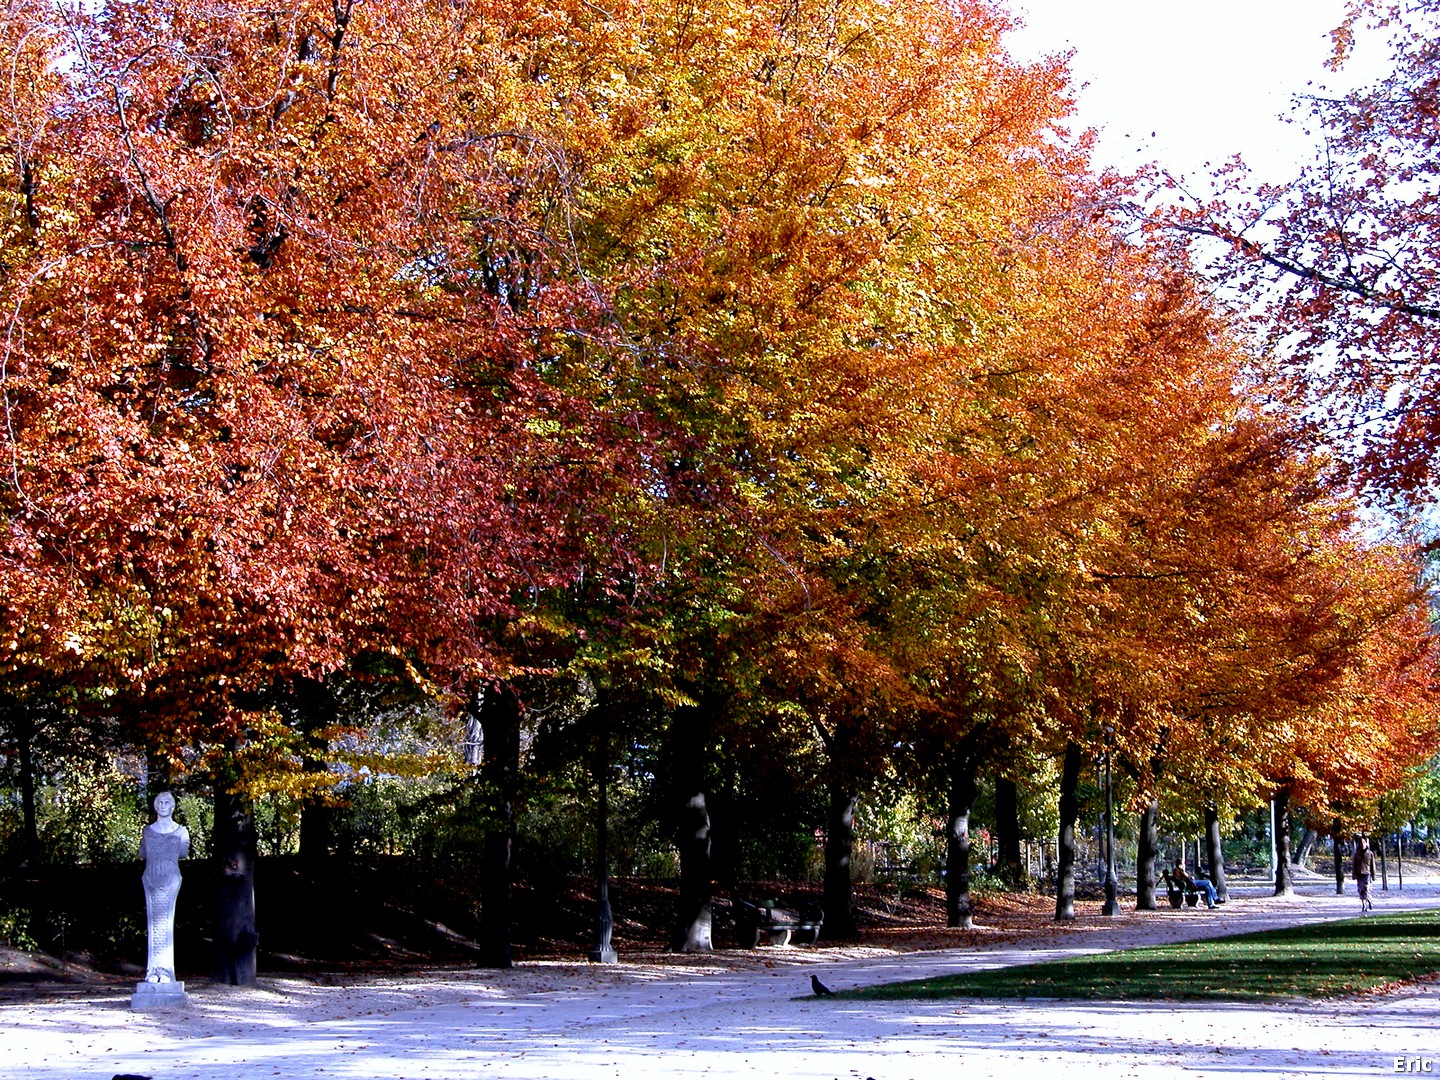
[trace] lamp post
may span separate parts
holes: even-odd
[[[1118,885],[1115,869],[1112,768],[1111,761],[1112,756],[1111,737],[1114,730],[1108,725],[1104,727],[1105,743],[1105,783],[1106,795],[1105,828],[1106,835],[1105,848],[1106,873],[1104,886],[1105,898],[1101,911],[1102,916],[1113,916],[1118,914]]]

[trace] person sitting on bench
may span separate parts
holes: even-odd
[[[1181,886],[1199,890],[1204,896],[1207,907],[1213,909],[1217,902],[1217,893],[1214,886],[1208,879],[1203,877],[1197,878],[1190,875],[1182,863],[1177,861],[1173,873],[1174,880]]]

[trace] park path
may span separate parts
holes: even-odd
[[[952,1075],[982,1077],[1091,1071],[1100,1064],[1114,1077],[1178,1072],[1220,1078],[1394,1075],[1396,1058],[1440,1060],[1440,989],[1427,985],[1363,1002],[1271,1004],[1004,1002],[839,1002],[808,997],[810,973],[839,988],[1165,941],[1184,940],[1356,915],[1354,893],[1339,898],[1325,883],[1308,883],[1297,897],[1277,899],[1242,890],[1220,910],[1126,912],[1110,920],[1083,913],[1076,929],[1031,938],[935,952],[876,955],[874,950],[764,950],[742,966],[715,963],[525,964],[510,972],[463,972],[332,985],[276,978],[242,990],[200,985],[185,1012],[135,1015],[117,995],[0,1006],[0,1079],[69,1080],[133,1073],[161,1080],[226,1080],[273,1077],[301,1080],[467,1080],[484,1077],[542,1080],[688,1080],[692,1077],[784,1076],[796,1080],[911,1080]],[[1440,884],[1407,882],[1405,889],[1379,894],[1380,909],[1440,908]]]

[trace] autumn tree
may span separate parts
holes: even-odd
[[[1284,766],[1277,768],[1273,757],[1266,762],[1268,779],[1274,786],[1277,807],[1306,806],[1330,818],[1350,818],[1357,808],[1403,786],[1407,775],[1432,757],[1440,734],[1440,712],[1435,695],[1436,650],[1425,600],[1416,583],[1414,554],[1402,546],[1364,546],[1336,543],[1335,550],[1343,561],[1332,569],[1327,598],[1333,611],[1326,631],[1332,642],[1330,653],[1318,652],[1315,660],[1332,671],[1327,693],[1299,712],[1269,745],[1282,750]],[[1277,892],[1289,882],[1277,881]]]
[[[815,9],[724,6],[646,15],[651,31],[635,39],[628,7],[573,15],[579,47],[546,54],[547,79],[584,89],[571,137],[586,139],[575,231],[590,276],[615,298],[613,316],[632,349],[615,362],[629,391],[673,438],[646,487],[660,499],[651,556],[686,579],[668,586],[713,616],[673,625],[677,656],[763,648],[769,627],[781,625],[797,660],[776,663],[772,686],[792,671],[870,687],[894,678],[866,610],[864,568],[883,552],[883,524],[909,495],[899,489],[907,464],[931,451],[923,407],[964,377],[945,369],[1000,311],[987,314],[981,277],[1001,278],[1004,246],[1022,239],[1035,211],[1024,184],[1047,175],[1046,134],[1064,84],[1058,63],[1019,68],[999,48],[1003,20],[988,5],[914,5],[882,17],[868,4],[834,3]],[[796,684],[791,690],[817,704],[839,773],[853,718]],[[690,632],[709,636],[692,648],[679,644]]]
[[[527,78],[521,63],[483,66],[504,84],[482,100],[464,80],[436,77],[477,62],[473,50],[500,46],[462,12],[406,6],[302,5],[278,12],[117,5],[94,10],[20,9],[26,47],[73,58],[73,77],[48,85],[47,126],[23,133],[15,272],[6,278],[11,349],[6,363],[8,544],[15,553],[11,638],[75,641],[75,628],[50,630],[44,607],[70,590],[128,633],[103,641],[145,739],[169,749],[194,741],[234,751],[215,792],[237,825],[234,850],[218,852],[249,892],[248,793],[266,780],[237,771],[255,714],[275,687],[322,675],[369,648],[405,652],[446,673],[505,670],[507,622],[530,589],[574,575],[575,499],[601,471],[575,434],[588,414],[545,379],[554,353],[540,326],[583,327],[589,299],[572,288],[531,288],[540,258],[511,247],[559,187],[551,165],[517,198],[533,144],[511,122]],[[485,127],[470,126],[476,100],[492,110]]]
[[[1276,750],[1246,776],[1273,777],[1292,746],[1273,732],[1322,697],[1279,694],[1315,637],[1281,631],[1322,579],[1308,550],[1339,534],[1293,527],[1327,497],[1286,421],[1269,417],[1220,321],[1174,247],[1126,235],[1113,184],[1090,178],[1086,137],[1063,130],[1069,84],[1061,60],[1021,66],[1003,51],[1004,12],[987,2],[666,5],[302,3],[265,11],[177,1],[163,5],[11,6],[2,32],[14,84],[2,118],[13,170],[4,207],[4,469],[0,473],[3,670],[17,699],[64,679],[92,687],[155,755],[195,748],[211,765],[229,904],[224,976],[254,975],[253,838],[247,801],[268,786],[309,793],[327,781],[328,679],[361,656],[385,656],[483,729],[487,838],[481,937],[485,964],[510,964],[511,873],[531,735],[562,685],[603,713],[606,735],[552,742],[576,754],[644,739],[662,746],[684,878],[677,947],[709,948],[715,791],[740,756],[725,744],[784,742],[828,799],[826,932],[851,931],[850,860],[856,805],[883,777],[944,785],[950,797],[951,920],[969,918],[967,824],[977,774],[1034,753],[1063,757],[1070,830],[1080,761],[1109,738],[1150,796],[1214,755],[1217,719]],[[1311,681],[1349,678],[1366,694],[1361,668],[1338,659]],[[1415,672],[1376,646],[1375,673]]]
[[[1357,0],[1335,32],[1333,68],[1341,69],[1359,33],[1389,34],[1392,71],[1379,82],[1338,96],[1320,89],[1297,96],[1296,118],[1318,138],[1314,157],[1292,183],[1254,188],[1233,168],[1221,176],[1221,199],[1184,198],[1168,224],[1187,232],[1221,240],[1230,254],[1222,269],[1265,314],[1264,339],[1310,402],[1324,411],[1326,432],[1340,451],[1357,459],[1362,480],[1382,493],[1427,502],[1434,499],[1434,451],[1440,419],[1433,382],[1440,317],[1440,232],[1435,208],[1440,197],[1434,149],[1440,75],[1440,6],[1431,0],[1409,3]]]

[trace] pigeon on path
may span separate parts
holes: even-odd
[[[816,996],[824,996],[831,995],[835,992],[821,982],[819,978],[812,974],[811,979],[811,984],[813,992]]]

